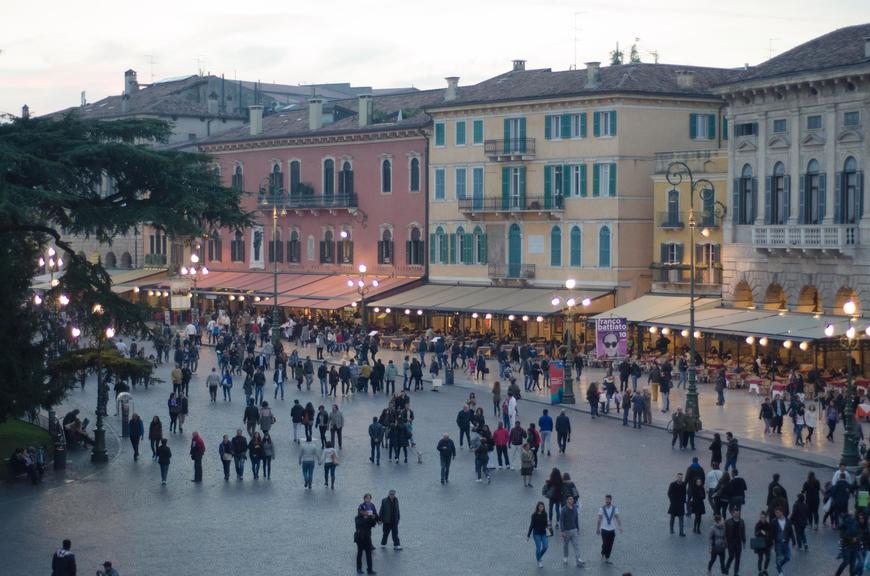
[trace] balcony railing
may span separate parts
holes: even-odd
[[[656,224],[659,228],[666,229],[684,229],[686,220],[684,212],[674,212],[666,211],[664,212],[658,212],[656,216]]]
[[[535,138],[511,138],[513,139],[491,140],[485,140],[484,145],[485,154],[489,157],[498,160],[506,160],[532,158],[536,155]]]
[[[506,264],[490,263],[488,266],[488,277],[496,279],[531,279],[535,278],[535,264]]]
[[[296,195],[281,194],[271,195],[267,194],[258,196],[258,204],[270,208],[275,207],[287,209],[306,209],[308,210],[354,208],[358,207],[358,196],[354,193],[349,194],[340,194],[331,196],[302,194]]]
[[[144,257],[144,265],[147,267],[165,267],[166,265],[167,259],[165,254],[146,254]]]
[[[563,196],[527,196],[523,198],[513,197],[507,199],[498,197],[466,198],[458,200],[458,206],[461,212],[472,214],[485,214],[489,213],[500,214],[529,213],[550,213],[563,211],[564,207]]]
[[[699,150],[667,152],[656,153],[655,157],[656,163],[656,174],[662,174],[666,173],[669,165],[674,162],[682,162],[688,165],[694,173],[701,173],[718,170],[718,168],[708,163],[712,160],[724,155],[724,151],[720,151],[715,149],[703,149]]]
[[[752,245],[758,248],[788,250],[792,249],[809,250],[852,250],[859,242],[859,228],[854,225],[797,225],[793,226],[775,225],[765,225],[752,227]]]

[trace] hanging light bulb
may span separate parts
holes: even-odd
[[[662,334],[666,336],[670,334],[671,332],[670,328],[666,327],[662,328]]]
[[[231,301],[235,301],[236,296],[231,294],[228,298],[230,302]]]
[[[751,335],[747,337],[746,338],[745,340],[747,344],[752,345],[755,343],[755,337]]]
[[[846,331],[846,335],[849,340],[853,340],[856,336],[856,330],[854,326],[850,326]]]
[[[138,286],[134,286],[136,287],[133,287],[133,293],[137,294],[140,293],[140,288]]]
[[[695,330],[694,334],[694,338],[696,339],[700,339],[702,335],[701,331],[697,330]]]
[[[358,268],[359,272],[359,273],[364,274],[367,272],[367,268],[365,264],[360,264]],[[345,236],[343,237],[346,237],[346,232],[344,232]]]
[[[259,296],[255,296],[254,298],[254,302],[259,302],[261,301],[261,297]]]
[[[835,334],[835,329],[833,325],[833,324],[828,323],[824,329],[824,333],[826,337],[831,337]]]
[[[479,315],[477,312],[473,312],[472,314],[472,318],[475,319],[476,319],[480,316]]]
[[[513,321],[515,320],[516,316],[512,314],[508,315],[508,320],[512,322]],[[870,328],[869,326],[868,328]]]
[[[683,329],[681,332],[681,336],[685,338],[687,338],[689,335],[689,330],[687,329]]]
[[[379,307],[375,307],[374,310],[375,313],[379,313],[380,312],[380,308]]]
[[[48,254],[50,258],[51,257],[55,256],[56,252],[54,248],[52,247],[51,246],[48,250]]]
[[[71,330],[71,334],[73,338],[77,338],[81,335],[81,331],[78,327],[73,327]]]
[[[55,263],[56,265],[54,258],[49,258],[48,263],[49,268],[51,268],[55,267]]]
[[[805,351],[809,349],[809,343],[805,341],[801,341],[799,345],[800,350]]]
[[[204,275],[208,275],[209,273],[209,271],[207,267],[205,266],[203,266],[201,270],[201,274]]]
[[[572,278],[570,278],[565,282],[565,286],[568,290],[572,290],[575,288],[576,284],[576,280]]]
[[[69,304],[70,300],[68,296],[64,294],[61,294],[58,299],[59,302],[61,306],[65,306]]]
[[[487,313],[485,316],[486,321],[487,320],[491,320],[492,319],[492,315],[491,313]]]
[[[59,284],[59,279],[57,278],[55,278],[50,281],[51,288],[52,287],[57,287]]]
[[[360,289],[361,288],[365,287],[365,282],[361,279],[357,281],[357,285]]]
[[[38,260],[38,266],[41,267],[45,266],[45,259],[42,257],[41,256]]]
[[[592,299],[588,297],[585,297],[581,302],[582,306],[587,307],[591,305],[592,301]]]
[[[372,282],[372,286],[378,288],[380,283],[378,279],[373,279]]]
[[[348,279],[347,282],[348,287],[354,287],[355,285],[354,281],[350,279]]]
[[[559,297],[553,297],[551,300],[551,304],[554,306],[558,306],[559,305],[561,301]]]
[[[245,301],[245,297],[244,295],[240,295],[238,298],[239,301]]]
[[[410,309],[407,309],[407,307],[404,311],[405,315],[410,315]]]
[[[42,304],[43,300],[41,296],[39,294],[35,294],[33,298],[33,300],[34,304],[38,306]]]
[[[169,297],[169,292],[167,291],[163,291],[163,297]]]
[[[424,315],[423,314],[423,310],[419,309],[417,311],[417,315],[420,316]]]
[[[566,301],[566,305],[570,308],[574,307],[576,305],[576,301],[574,298],[570,298]]]
[[[529,316],[527,315],[523,315],[522,318],[523,321],[526,322],[529,320]]]
[[[63,259],[59,257],[57,261],[57,265],[59,269],[60,268],[64,266],[64,263]]]
[[[846,315],[850,316],[854,316],[857,310],[857,306],[855,302],[851,299],[843,305],[843,310]]]
[[[655,326],[650,326],[649,328],[649,332],[652,334],[656,334],[658,331],[657,327]]]
[[[153,290],[149,290],[147,294],[149,297],[153,297],[154,296],[154,292]]]
[[[191,254],[190,259],[191,263],[196,264],[200,261],[200,259],[198,255],[194,253],[195,254]]]
[[[352,307],[355,308],[357,307],[357,302],[355,301],[354,300],[351,304]]]
[[[104,313],[104,309],[102,305],[98,303],[97,303],[93,305],[92,309],[92,313],[98,315],[100,315]]]
[[[105,330],[105,334],[107,338],[112,339],[115,335],[115,329],[111,327],[110,327]]]
[[[340,233],[340,237],[345,240],[348,236],[348,232],[346,230],[342,230]]]
[[[385,310],[385,313],[390,314],[391,312],[391,308],[387,307]]]
[[[540,315],[536,317],[536,321],[540,323],[543,322],[544,319],[543,316]]]
[[[783,343],[783,347],[786,349],[791,349],[793,344],[791,340],[785,340]]]
[[[761,337],[758,342],[762,347],[767,346],[769,341],[767,337]]]
[[[180,274],[183,275],[187,275],[189,272],[188,268],[186,266],[182,266],[180,269]]]

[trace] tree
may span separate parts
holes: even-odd
[[[48,377],[45,355],[50,346],[44,334],[57,334],[62,341],[73,325],[64,323],[56,313],[47,313],[34,303],[30,287],[37,272],[37,259],[49,239],[63,253],[67,268],[58,285],[44,293],[42,306],[57,310],[60,295],[69,296],[64,312],[91,340],[109,324],[120,332],[145,334],[147,311],[111,292],[111,279],[101,265],[88,262],[63,241],[62,233],[86,235],[105,243],[145,222],[174,237],[194,237],[214,228],[239,228],[252,225],[251,215],[240,209],[240,191],[221,186],[208,156],[161,150],[152,145],[166,142],[172,130],[166,122],[147,119],[107,121],[82,120],[73,113],[59,118],[19,118],[0,126],[0,274],[5,282],[0,283],[0,411],[0,420],[57,403],[65,393],[65,379]],[[106,176],[116,183],[111,194],[101,194],[99,185]],[[43,333],[44,322],[58,323]]]
[[[610,65],[619,65],[623,64],[624,54],[619,48],[619,45],[617,41],[616,48],[610,52]]]

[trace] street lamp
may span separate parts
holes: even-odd
[[[268,196],[265,192],[265,188],[261,182],[260,190],[260,194],[262,198],[261,204],[267,209],[271,206],[272,218],[272,251],[271,249],[273,264],[273,297],[271,314],[272,316],[272,335],[271,337],[273,348],[277,351],[279,340],[278,276],[278,239],[277,234],[278,219],[279,215],[283,217],[287,214],[286,210],[283,206],[279,211],[279,203],[284,202],[284,197],[283,190],[272,185],[271,180],[267,178],[270,183]]]
[[[564,301],[568,308],[568,317],[571,322],[570,330],[566,332],[562,348],[563,374],[563,392],[561,402],[564,404],[573,404],[577,402],[573,391],[573,368],[572,364],[573,352],[573,336],[575,328],[575,317],[573,313],[573,309],[577,304],[577,298],[570,294]],[[576,280],[570,277],[565,283],[565,288],[570,291],[576,287]],[[591,305],[592,301],[589,297],[585,297],[579,301],[582,307],[587,307]],[[551,301],[552,306],[559,306],[561,303],[561,298],[555,295]]]
[[[96,426],[94,432],[94,443],[91,457],[91,461],[97,463],[108,462],[105,438],[105,429],[103,425],[103,417],[107,415],[108,393],[108,385],[103,382],[102,363],[102,356],[105,340],[115,338],[115,329],[110,326],[97,333],[98,346],[97,365],[97,387],[98,393],[96,415]],[[104,310],[101,305],[97,304],[92,309],[93,314],[98,317],[103,316]]]
[[[376,278],[369,280],[367,277],[367,266],[361,263],[358,267],[359,274],[355,278],[349,277],[347,281],[348,287],[353,287],[360,296],[359,303],[359,307],[361,319],[361,327],[364,338],[367,333],[366,302],[366,297],[372,288],[378,288],[380,281]],[[405,310],[406,315],[410,315],[410,310]],[[422,315],[422,311],[418,310],[418,315]]]
[[[843,312],[849,316],[849,327],[844,334],[835,337],[835,327],[829,323],[824,330],[825,335],[830,338],[835,338],[847,353],[847,399],[846,408],[843,415],[844,443],[840,460],[848,466],[856,466],[860,458],[858,446],[858,435],[855,423],[856,398],[853,374],[853,362],[852,351],[858,348],[860,342],[854,323],[858,316],[858,309],[855,301],[849,300],[843,306]],[[870,326],[868,326],[864,333],[870,336]]]
[[[715,219],[721,219],[726,214],[726,207],[721,202],[715,201],[715,187],[711,181],[705,178],[696,180],[689,166],[683,162],[677,161],[669,163],[666,173],[666,179],[675,191],[686,177],[689,184],[689,212],[688,223],[690,234],[689,250],[690,254],[690,283],[689,328],[690,359],[688,370],[688,385],[685,410],[690,431],[699,431],[701,428],[696,377],[697,373],[696,356],[695,303],[696,270],[695,253],[695,230],[697,223],[695,218],[694,199],[696,193],[704,204],[710,203],[712,207],[712,213],[704,209],[702,223],[711,218],[715,225]],[[701,232],[706,238],[710,233],[706,227]]]
[[[200,259],[195,252],[190,255],[190,267],[182,266],[180,270],[181,275],[190,277],[193,281],[192,302],[192,320],[197,321],[199,317],[199,311],[197,299],[197,280],[200,275],[204,276],[209,274],[209,271],[205,264],[199,265]]]

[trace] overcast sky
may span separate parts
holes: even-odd
[[[0,30],[0,112],[17,113],[25,102],[36,115],[79,104],[82,90],[90,102],[123,91],[123,70],[136,69],[140,83],[204,71],[240,79],[287,83],[342,82],[379,87],[415,86],[421,88],[441,87],[445,76],[459,75],[464,85],[507,71],[513,58],[527,59],[527,68],[568,69],[575,62],[604,61],[617,42],[626,49],[637,39],[643,61],[653,61],[652,51],[658,51],[660,62],[729,67],[754,64],[838,27],[870,22],[870,0],[575,0],[441,0],[430,2],[414,0],[276,0],[269,2],[229,0],[149,0],[143,3],[124,0],[4,0]]]

